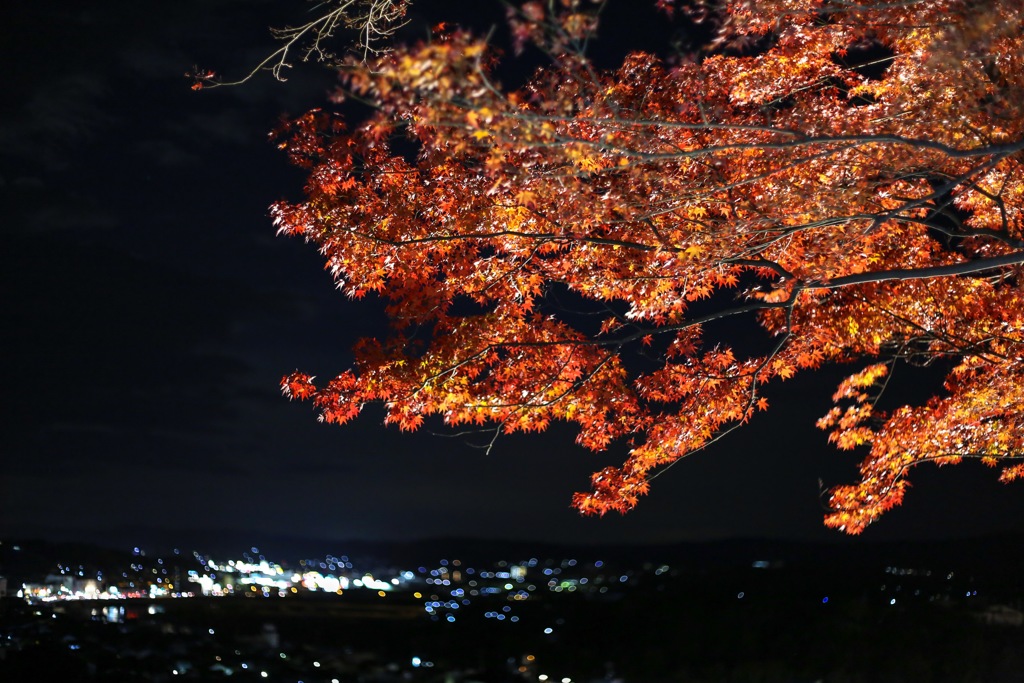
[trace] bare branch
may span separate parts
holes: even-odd
[[[248,74],[234,81],[220,81],[212,71],[196,71],[186,75],[194,79],[193,90],[205,87],[234,86],[246,83],[262,71],[269,71],[278,81],[286,81],[286,70],[292,68],[294,58],[303,62],[314,61],[329,64],[336,62],[336,55],[326,46],[340,28],[353,31],[357,36],[351,49],[361,53],[363,62],[388,50],[385,42],[407,23],[403,19],[412,0],[328,0],[314,6],[313,10],[323,10],[327,7],[333,7],[316,18],[299,26],[270,29],[272,36],[283,44],[254,67]]]

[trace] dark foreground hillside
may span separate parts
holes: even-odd
[[[9,595],[34,582],[68,584],[94,576],[145,596],[164,580],[197,593],[195,597],[48,600],[40,596],[0,598],[0,683],[47,681],[277,681],[291,683],[588,683],[593,681],[635,683],[1024,683],[1024,624],[1021,545],[1013,538],[980,542],[864,547],[848,553],[831,546],[753,542],[710,543],[627,550],[456,543],[458,550],[437,542],[403,548],[349,546],[350,555],[272,562],[253,574],[285,577],[314,567],[351,578],[383,577],[386,590],[355,588],[332,592],[308,589],[296,581],[273,589],[246,584],[242,564],[224,565],[198,553],[95,553],[88,547],[31,543],[0,543],[0,569],[9,579]],[[195,580],[202,573],[234,571],[235,592],[221,597],[203,597]]]
[[[723,600],[719,592],[692,587],[686,592],[655,591],[615,601],[560,599],[519,606],[520,622],[513,624],[469,616],[454,623],[429,621],[417,604],[395,600],[386,604],[307,598],[284,599],[208,598],[117,605],[92,602],[34,605],[7,600],[3,608],[4,629],[24,645],[1,650],[0,679],[6,683],[47,680],[86,681],[255,680],[286,681],[562,681],[664,681],[952,682],[994,683],[1024,681],[1024,631],[1019,627],[983,624],[969,608],[924,602],[907,606],[872,604],[865,598],[835,596],[826,603],[795,599],[788,592]]]

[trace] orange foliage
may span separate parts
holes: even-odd
[[[350,131],[333,115],[315,111],[287,125],[280,145],[310,172],[306,200],[272,207],[280,232],[315,242],[343,291],[353,298],[375,293],[387,301],[393,328],[389,339],[360,342],[355,367],[320,388],[302,373],[284,379],[286,394],[313,400],[326,421],[346,422],[368,401],[384,404],[387,422],[413,430],[432,414],[450,425],[490,425],[503,432],[541,431],[556,419],[579,425],[578,443],[598,451],[621,439],[631,450],[622,466],[595,473],[591,490],[573,498],[580,511],[597,514],[632,509],[660,469],[702,448],[768,406],[762,388],[827,363],[862,363],[834,394],[837,406],[818,422],[840,449],[866,448],[859,483],[833,488],[826,524],[854,534],[904,499],[909,469],[923,461],[951,464],[967,456],[1005,467],[1003,480],[1023,476],[1024,400],[1024,28],[1018,0],[828,3],[809,0],[725,3],[722,36],[705,56],[668,66],[646,53],[631,53],[617,70],[601,71],[578,49],[597,21],[582,2],[569,1],[552,17],[546,3],[530,2],[512,17],[514,40],[539,42],[554,58],[519,89],[507,91],[490,75],[498,57],[485,42],[455,29],[438,42],[397,48],[370,65],[352,61],[342,69],[344,89],[376,104],[375,113]],[[876,405],[893,362],[944,360],[951,366],[942,396],[882,413]],[[754,316],[770,338],[763,353],[742,358],[724,342],[704,339],[706,322],[739,315]],[[875,44],[882,63],[872,70],[846,66],[845,54]],[[742,57],[730,47],[747,36],[769,46]],[[557,306],[560,299],[599,314],[600,325]],[[391,143],[404,133],[403,155]]]

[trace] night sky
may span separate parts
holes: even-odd
[[[301,0],[181,0],[171,3],[101,2],[16,3],[0,29],[4,87],[0,107],[0,201],[3,230],[2,360],[5,383],[0,491],[0,536],[91,540],[139,538],[149,529],[186,535],[200,531],[336,539],[409,539],[450,536],[592,542],[652,542],[745,536],[862,542],[874,539],[929,538],[1024,530],[1024,488],[997,484],[995,472],[974,465],[916,471],[906,503],[855,540],[823,528],[819,486],[853,481],[856,457],[832,450],[812,422],[827,410],[839,371],[796,378],[769,393],[774,408],[708,451],[686,459],[659,477],[647,499],[627,517],[582,518],[568,506],[572,492],[586,488],[590,472],[624,459],[624,445],[597,455],[574,446],[571,428],[555,428],[543,435],[503,437],[489,455],[462,438],[384,429],[374,408],[346,427],[320,425],[310,407],[281,398],[280,376],[297,368],[325,379],[349,367],[351,342],[381,329],[381,308],[373,301],[353,302],[338,293],[312,247],[276,236],[266,208],[276,199],[301,197],[302,176],[266,138],[280,117],[324,104],[334,76],[316,65],[297,65],[286,84],[264,75],[242,86],[193,92],[183,74],[196,65],[239,76],[275,48],[266,28],[302,21],[309,6]],[[418,4],[407,35],[417,35],[434,21],[467,19],[484,25],[492,19],[440,2]],[[629,40],[661,49],[672,27],[641,23],[634,3],[611,3],[626,12],[610,25],[633,26]],[[935,380],[906,370],[901,379],[915,387]],[[618,45],[610,38],[596,46],[613,54]]]

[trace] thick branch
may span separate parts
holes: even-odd
[[[964,275],[1024,263],[1024,251],[1019,251],[996,257],[983,258],[950,265],[918,268],[896,269],[861,273],[840,277],[823,282],[811,282],[804,285],[801,289],[815,289],[819,288],[832,289],[860,284],[900,280],[927,279]]]

